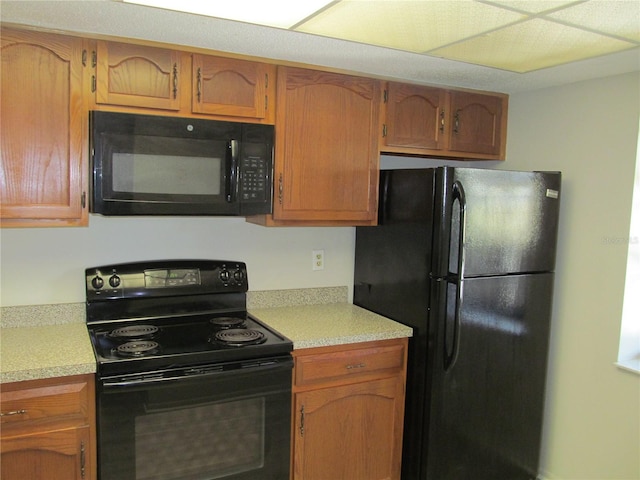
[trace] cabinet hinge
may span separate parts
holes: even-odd
[[[84,441],[81,441],[80,450],[80,460],[81,474],[81,478],[83,479],[85,478],[86,470],[86,458],[85,445]]]

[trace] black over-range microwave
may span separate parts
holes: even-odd
[[[90,140],[92,171],[92,191],[90,199],[90,212],[106,215],[210,215],[241,216],[271,213],[273,196],[273,159],[274,127],[270,125],[250,124],[199,119],[93,111],[90,115]]]

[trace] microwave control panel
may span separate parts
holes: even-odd
[[[265,158],[258,156],[247,156],[242,159],[241,164],[242,180],[240,190],[240,197],[242,202],[264,202],[267,198],[267,185],[266,181],[269,176],[267,171],[268,167],[268,163]]]

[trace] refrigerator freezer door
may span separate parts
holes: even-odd
[[[434,257],[433,274],[443,277],[459,273],[458,243],[461,229],[464,240],[464,276],[469,277],[534,272],[554,271],[557,232],[558,228],[561,174],[553,172],[524,172],[444,167],[437,169],[436,184],[436,211],[443,214],[436,216],[436,233],[435,248],[441,253]]]
[[[428,355],[433,354],[433,329],[428,323],[431,282],[430,273],[433,230],[433,184],[435,176],[435,169],[409,171],[399,170],[381,172],[379,222],[378,227],[357,227],[356,232],[356,243],[353,303],[395,320],[413,328],[413,335],[410,339],[408,355],[402,477],[409,479],[418,479],[421,464],[426,458],[426,443],[424,437],[424,425],[428,424],[428,410],[423,407],[428,400],[425,395],[430,379],[429,368],[432,362]]]
[[[443,326],[438,333],[433,380],[429,435],[428,472],[426,480],[532,480],[537,476],[544,398],[553,283],[553,273],[466,279],[462,282],[463,294],[456,318],[456,283],[441,281],[438,306],[433,313],[443,317],[439,323]]]

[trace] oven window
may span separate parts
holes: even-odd
[[[113,192],[191,195],[220,195],[222,159],[214,158],[191,156],[167,155],[114,152],[112,160],[112,188]]]
[[[174,411],[151,413],[135,418],[136,480],[164,480],[217,479],[244,472],[259,470],[264,464],[265,447],[264,442],[264,427],[265,410],[263,397],[202,406]],[[215,423],[209,422],[210,418],[216,418]]]

